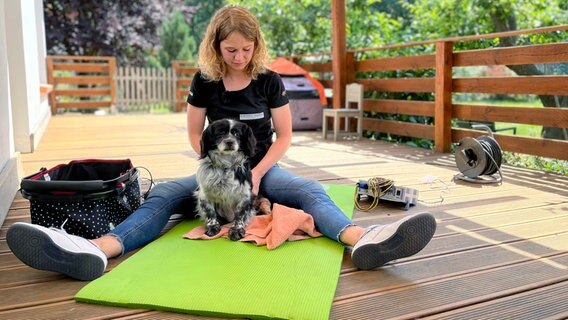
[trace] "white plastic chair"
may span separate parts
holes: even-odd
[[[357,137],[362,138],[363,122],[363,94],[364,92],[363,85],[356,83],[351,83],[346,86],[346,100],[343,108],[327,108],[323,109],[322,135],[323,139],[327,139],[327,118],[329,117],[333,118],[333,133],[334,141],[337,141],[340,133],[340,119],[345,118],[345,132],[349,134],[349,126],[350,118],[357,118]],[[351,104],[355,103],[357,107],[355,108],[351,108]]]

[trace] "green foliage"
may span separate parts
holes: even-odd
[[[252,11],[259,21],[269,48],[272,54],[277,56],[306,53],[311,53],[325,51],[329,51],[331,42],[330,34],[331,28],[330,9],[330,1],[326,0],[305,0],[297,1],[279,0],[273,1],[251,0],[229,0],[228,2],[232,4],[242,5]]]
[[[400,40],[399,33],[402,27],[401,20],[391,16],[390,12],[379,11],[383,8],[380,0],[354,0],[346,2],[347,40],[348,48],[355,49],[380,46],[396,42]]]
[[[217,10],[225,5],[227,1],[223,0],[187,0],[183,3],[188,7],[192,8],[190,16],[190,23],[189,23],[191,27],[189,31],[190,37],[194,39],[195,44],[197,45],[193,52],[192,51],[193,56],[196,56],[198,47],[204,35],[207,26],[211,18]]]
[[[193,60],[194,54],[196,51],[196,44],[194,39],[190,35],[190,26],[186,23],[185,18],[179,11],[176,11],[170,20],[164,22],[159,31],[160,47],[155,54],[148,57],[148,63],[151,67],[166,68],[170,67],[173,60],[181,60],[186,61]]]
[[[227,2],[244,6],[253,12],[259,20],[270,50],[276,56],[281,56],[331,51],[332,22],[331,15],[331,0],[302,0],[298,1],[278,0],[274,1],[252,0],[230,0]],[[348,22],[346,31],[347,43],[348,48],[358,48],[379,46],[394,41],[399,38],[395,35],[402,25],[400,21],[391,17],[390,13],[379,11],[381,4],[381,0],[346,0],[346,18]]]
[[[507,152],[503,152],[503,162],[510,165],[535,169],[551,172],[564,175],[568,175],[568,161],[555,159],[532,156],[515,153]]]
[[[161,1],[145,0],[122,1],[110,0],[45,0],[44,5],[48,54],[99,55],[110,55],[118,57],[119,64],[144,65],[145,54],[160,44],[167,53],[169,44],[161,43],[158,29],[176,8],[182,11],[190,26],[189,33],[195,44],[189,47],[191,55],[195,57],[205,29],[215,11],[227,3],[243,5],[248,8],[259,18],[271,52],[276,56],[330,51],[332,30],[331,0],[271,0],[165,0]],[[496,31],[496,22],[505,23],[518,29],[531,28],[568,23],[568,5],[562,0],[359,0],[346,0],[347,38],[347,48],[357,49],[410,41],[455,36],[487,33]],[[566,38],[566,32],[559,32],[519,37],[517,43],[544,43]],[[464,48],[472,49],[499,45],[499,39],[459,44]],[[432,51],[431,47],[406,49],[406,51],[425,52]],[[167,57],[154,57],[152,63],[157,65],[156,58],[163,64]]]
[[[442,0],[438,1],[424,0],[417,0],[413,3],[403,4],[412,14],[413,21],[411,25],[413,40],[420,40],[469,35],[483,34],[506,30],[527,29],[564,24],[568,23],[568,11],[564,0]],[[540,44],[544,38],[557,37],[557,34],[540,34],[542,35],[528,37],[541,37]]]

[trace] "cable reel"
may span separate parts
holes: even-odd
[[[500,168],[502,160],[502,151],[497,141],[493,138],[493,134],[490,128],[484,125],[474,125],[473,128],[484,128],[488,133],[488,135],[475,138],[468,137],[461,139],[457,145],[455,156],[456,164],[460,172],[455,177],[465,181],[477,183],[498,183],[502,182],[502,176]],[[500,173],[498,177],[493,176],[496,172]]]

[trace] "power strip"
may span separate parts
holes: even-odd
[[[406,187],[392,186],[383,195],[379,196],[380,201],[381,200],[404,203],[405,205],[405,210],[409,209],[410,205],[416,205],[419,195],[419,191],[416,189]],[[375,193],[369,189],[366,181],[361,181],[356,185],[358,185],[357,192],[357,197],[363,196],[374,197]]]

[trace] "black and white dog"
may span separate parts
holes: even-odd
[[[205,235],[213,236],[219,233],[222,224],[234,222],[229,231],[229,238],[234,241],[241,239],[245,234],[245,228],[252,217],[256,215],[257,211],[254,206],[255,196],[252,192],[252,176],[248,159],[254,155],[256,142],[252,129],[248,125],[234,120],[223,119],[212,122],[204,131],[201,138],[201,163],[196,174],[198,186],[195,196],[197,200],[197,213],[205,222]]]

